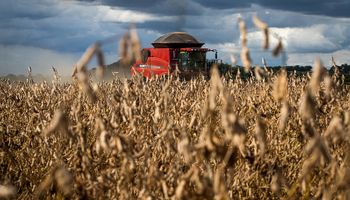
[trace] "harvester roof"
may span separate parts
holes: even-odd
[[[189,34],[184,32],[172,32],[164,35],[155,40],[152,44],[155,48],[176,48],[195,47],[201,47],[205,44],[197,40],[196,38]]]

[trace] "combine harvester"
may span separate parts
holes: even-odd
[[[146,48],[142,49],[141,54],[142,60],[137,60],[131,67],[131,74],[134,76],[137,72],[147,78],[151,78],[153,76],[162,76],[179,72],[181,77],[188,78],[201,74],[208,75],[210,68],[212,64],[221,62],[222,61],[217,59],[217,50],[213,49],[203,48],[201,47],[205,44],[200,42],[195,38],[189,34],[184,32],[171,32],[173,33],[168,33],[160,37],[152,43],[153,48]],[[207,52],[215,52],[215,59],[207,60]]]

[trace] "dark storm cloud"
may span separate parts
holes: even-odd
[[[35,0],[33,1],[17,0],[19,1],[7,1],[3,0],[5,1],[0,1],[0,19],[5,20],[13,18],[18,18],[39,19],[46,18],[55,16],[58,14],[59,10],[58,10],[54,7],[52,7],[52,4],[48,2]]]
[[[338,0],[331,0],[333,1],[325,0],[306,0],[308,1],[302,0],[287,1],[271,0],[256,0],[255,4],[256,3],[262,6],[271,8],[276,9],[291,11],[300,12],[307,14],[323,15],[337,17],[349,17],[350,15],[349,11],[350,9],[350,1]]]
[[[245,1],[241,3],[237,3],[236,1],[229,1],[221,0],[217,1],[203,0],[193,0],[206,7],[218,9],[238,8],[247,7],[251,6],[253,4],[257,4],[264,7],[269,8],[288,11],[300,12],[306,14],[310,14],[330,16],[337,17],[350,17],[350,1],[340,0],[331,0],[333,1],[325,0],[295,0],[291,1],[271,0],[251,0]]]
[[[240,8],[249,7],[251,6],[251,2],[249,1],[239,1],[221,0],[214,0],[216,1],[208,0],[192,0],[206,7],[217,9],[223,9]]]
[[[199,15],[202,10],[191,6],[194,3],[202,5],[204,9],[235,9],[251,7],[252,5],[256,4],[266,8],[297,12],[308,14],[322,15],[336,17],[350,17],[350,1],[342,0],[295,0],[291,1],[273,0],[250,0],[244,1],[222,0],[165,0],[167,1],[159,0],[101,0],[95,1],[105,5],[116,6],[134,10],[152,13],[155,12],[159,14],[175,15],[182,14],[183,10],[185,10],[187,15]]]
[[[131,9],[143,9],[145,10],[150,9],[156,5],[163,4],[161,3],[165,0],[141,0],[143,1],[137,0],[100,0],[96,2],[98,2],[104,4],[126,8]]]
[[[0,37],[0,44],[10,45],[15,44],[17,45],[32,46],[48,49],[53,49],[61,51],[71,52],[80,51],[87,47],[91,43],[99,39],[99,35],[88,34],[82,35],[78,35],[79,30],[67,28],[67,29],[61,26],[52,27],[42,22],[37,22],[35,27],[27,27],[16,28],[21,26],[15,23],[13,27],[4,27],[0,28],[0,30],[2,33]]]
[[[93,2],[103,5],[113,6],[131,10],[144,12],[161,16],[171,16],[174,18],[169,21],[147,21],[136,26],[146,29],[154,30],[163,33],[173,31],[189,31],[198,32],[207,42],[216,43],[231,41],[230,39],[239,37],[237,30],[236,18],[232,18],[231,29],[223,28],[220,22],[224,16],[234,13],[241,13],[246,20],[247,28],[255,27],[250,20],[254,12],[272,27],[307,27],[314,24],[327,23],[334,23],[334,19],[328,18],[325,16],[340,17],[350,17],[350,1],[334,0],[336,1],[314,0],[310,0],[306,1],[302,0],[289,1],[271,0],[252,0],[242,1],[220,0],[153,0],[155,1],[147,0],[142,1],[136,0],[98,0]],[[221,35],[220,31],[227,31]],[[264,13],[270,11],[269,15]]]
[[[111,31],[115,31],[120,28],[114,24],[107,23],[99,24],[97,22],[89,21],[92,16],[84,12],[91,12],[90,10],[95,9],[92,7],[77,13],[76,8],[68,7],[60,7],[53,3],[55,1],[35,0],[31,1],[17,0],[7,2],[1,1],[0,14],[1,18],[0,25],[0,44],[5,45],[18,45],[42,48],[45,49],[52,49],[61,52],[80,52],[87,48],[92,43],[100,39],[104,29]]]

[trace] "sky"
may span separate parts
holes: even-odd
[[[79,1],[67,0],[0,0],[0,75],[12,74],[25,74],[28,66],[32,67],[34,73],[51,74],[51,66],[57,68],[60,74],[66,75],[71,73],[72,67],[78,60],[88,46],[97,41],[112,37],[103,47],[107,63],[112,63],[118,60],[118,40],[127,31],[131,24],[135,24],[143,47],[150,47],[152,42],[164,33],[176,31],[186,31],[205,43],[205,47],[218,49],[219,58],[226,62],[230,62],[230,56],[234,55],[239,59],[241,48],[240,37],[237,20],[240,16],[246,23],[248,31],[248,46],[251,52],[253,64],[260,64],[263,56],[269,65],[311,65],[318,56],[326,66],[330,65],[331,56],[335,57],[337,64],[350,63],[350,0],[295,0],[291,1],[275,0],[248,0],[244,1],[224,0],[83,0]],[[273,57],[270,50],[266,51],[262,49],[262,33],[252,24],[252,18],[255,14],[269,25],[271,34],[281,37],[284,45],[285,57]],[[271,36],[271,48],[278,42]],[[92,61],[90,68],[96,64]]]

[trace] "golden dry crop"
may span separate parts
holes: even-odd
[[[89,90],[84,90],[78,79],[71,83],[38,83],[26,82],[14,83],[4,80],[0,80],[0,167],[0,197],[58,199],[66,198],[77,199],[83,198],[94,199],[297,199],[302,198],[349,199],[350,155],[349,151],[350,105],[349,87],[336,78],[323,73],[313,76],[299,76],[282,72],[259,81],[253,77],[246,80],[220,77],[217,70],[213,68],[210,82],[201,77],[182,82],[177,78],[143,80],[138,77],[128,80],[94,83]],[[333,88],[328,88],[325,80],[333,82]],[[95,101],[88,100],[92,94]],[[86,96],[86,91],[93,93]],[[86,84],[92,83],[84,79]]]

